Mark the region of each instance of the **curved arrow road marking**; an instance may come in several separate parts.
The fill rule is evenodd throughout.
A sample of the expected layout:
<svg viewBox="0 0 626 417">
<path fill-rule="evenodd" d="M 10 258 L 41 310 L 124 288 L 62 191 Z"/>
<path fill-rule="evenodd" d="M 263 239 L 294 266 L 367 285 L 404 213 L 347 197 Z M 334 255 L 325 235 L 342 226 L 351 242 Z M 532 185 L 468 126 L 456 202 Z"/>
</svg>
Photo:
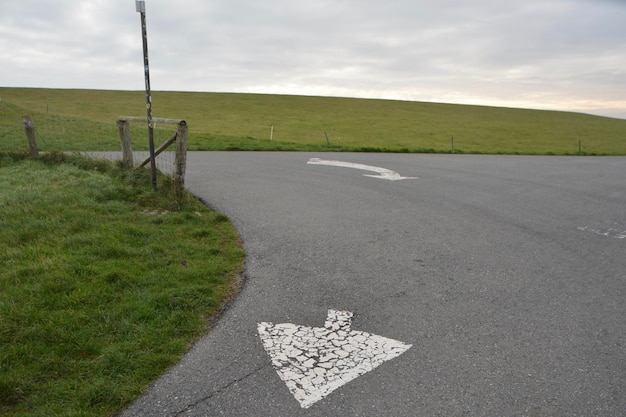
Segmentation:
<svg viewBox="0 0 626 417">
<path fill-rule="evenodd" d="M 616 229 L 612 227 L 600 229 L 585 226 L 583 227 L 577 227 L 578 230 L 583 231 L 589 231 L 601 236 L 610 237 L 617 239 L 626 239 L 626 230 L 622 230 L 623 227 Z"/>
<path fill-rule="evenodd" d="M 307 408 L 348 382 L 372 370 L 383 363 L 400 355 L 412 346 L 389 338 L 350 329 L 353 312 L 330 310 L 323 328 L 313 328 L 289 323 L 275 324 L 264 322 L 258 324 L 258 331 L 264 347 L 271 358 L 273 365 L 279 376 L 286 384 L 289 390 L 303 408 Z"/>
<path fill-rule="evenodd" d="M 333 160 L 325 160 L 318 158 L 311 158 L 306 164 L 319 165 L 324 165 L 359 169 L 378 173 L 380 175 L 363 174 L 364 176 L 394 181 L 408 179 L 416 179 L 419 177 L 404 177 L 394 171 L 385 168 L 355 163 Z"/>
</svg>

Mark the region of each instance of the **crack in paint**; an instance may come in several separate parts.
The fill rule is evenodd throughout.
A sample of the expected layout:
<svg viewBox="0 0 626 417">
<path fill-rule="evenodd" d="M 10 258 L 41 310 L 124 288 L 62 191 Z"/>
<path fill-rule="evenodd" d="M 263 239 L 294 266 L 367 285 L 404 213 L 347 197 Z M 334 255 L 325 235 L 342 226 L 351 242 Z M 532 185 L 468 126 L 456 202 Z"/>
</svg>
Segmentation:
<svg viewBox="0 0 626 417">
<path fill-rule="evenodd" d="M 395 340 L 360 331 L 351 330 L 352 312 L 329 310 L 327 319 L 323 328 L 315 328 L 287 323 L 277 324 L 263 322 L 258 324 L 258 331 L 265 349 L 271 358 L 273 367 L 303 408 L 309 407 L 346 383 L 372 370 L 384 362 L 399 356 L 412 346 Z"/>
</svg>

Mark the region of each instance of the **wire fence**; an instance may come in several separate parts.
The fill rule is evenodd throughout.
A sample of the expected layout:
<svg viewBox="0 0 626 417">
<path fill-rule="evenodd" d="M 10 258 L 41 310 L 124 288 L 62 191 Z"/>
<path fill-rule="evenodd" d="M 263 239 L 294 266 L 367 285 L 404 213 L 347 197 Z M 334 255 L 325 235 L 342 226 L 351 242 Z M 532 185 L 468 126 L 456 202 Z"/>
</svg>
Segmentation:
<svg viewBox="0 0 626 417">
<path fill-rule="evenodd" d="M 155 163 L 157 170 L 164 174 L 173 175 L 175 170 L 175 151 L 164 151 L 155 157 Z M 89 158 L 107 160 L 114 163 L 122 160 L 122 152 L 80 152 L 80 154 Z M 137 165 L 149 160 L 150 156 L 149 151 L 133 151 L 133 159 Z"/>
<path fill-rule="evenodd" d="M 185 120 L 177 119 L 168 119 L 161 118 L 157 119 L 150 119 L 149 131 L 150 147 L 150 157 L 139 164 L 140 167 L 146 165 L 149 161 L 151 165 L 153 187 L 156 191 L 157 184 L 156 169 L 156 157 L 165 151 L 171 146 L 175 144 L 174 163 L 169 165 L 174 167 L 171 171 L 175 192 L 177 196 L 182 196 L 184 189 L 184 181 L 186 169 L 187 148 L 188 138 L 188 127 Z M 132 152 L 132 147 L 130 122 L 144 121 L 142 118 L 132 117 L 120 117 L 117 121 L 118 132 L 121 141 L 122 153 L 122 166 L 127 169 L 132 169 L 135 165 L 135 158 Z M 159 147 L 155 148 L 153 143 L 154 135 L 154 123 L 160 123 L 172 125 L 176 125 L 176 132 L 171 136 Z M 167 161 L 172 159 L 166 156 L 161 161 Z"/>
</svg>

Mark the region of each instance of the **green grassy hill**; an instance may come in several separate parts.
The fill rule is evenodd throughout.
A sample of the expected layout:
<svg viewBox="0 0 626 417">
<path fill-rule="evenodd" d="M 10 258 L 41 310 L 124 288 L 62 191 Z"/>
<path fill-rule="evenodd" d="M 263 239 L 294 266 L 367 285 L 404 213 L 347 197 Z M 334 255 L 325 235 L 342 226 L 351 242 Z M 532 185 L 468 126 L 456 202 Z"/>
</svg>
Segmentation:
<svg viewBox="0 0 626 417">
<path fill-rule="evenodd" d="M 153 92 L 153 117 L 184 118 L 190 127 L 189 150 L 317 150 L 405 152 L 451 152 L 454 137 L 454 151 L 468 153 L 547 154 L 579 154 L 579 143 L 585 155 L 626 155 L 626 120 L 577 113 L 402 101 L 297 96 L 222 93 Z M 32 116 L 40 138 L 39 145 L 42 150 L 83 151 L 119 150 L 116 121 L 119 116 L 145 116 L 145 94 L 140 91 L 113 91 L 0 88 L 0 151 L 21 149 L 27 147 L 20 118 L 27 113 Z M 137 122 L 132 131 L 135 149 L 146 148 L 145 126 Z M 173 127 L 158 126 L 156 145 L 166 139 Z M 270 142 L 271 125 L 274 136 Z"/>
</svg>

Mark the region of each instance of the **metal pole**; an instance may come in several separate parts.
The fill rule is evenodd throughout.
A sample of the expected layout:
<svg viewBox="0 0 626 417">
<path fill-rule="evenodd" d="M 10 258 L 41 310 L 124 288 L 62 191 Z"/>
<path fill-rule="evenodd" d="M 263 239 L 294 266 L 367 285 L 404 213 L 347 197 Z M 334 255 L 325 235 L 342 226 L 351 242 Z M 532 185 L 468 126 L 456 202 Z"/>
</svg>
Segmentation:
<svg viewBox="0 0 626 417">
<path fill-rule="evenodd" d="M 143 45 L 144 65 L 145 79 L 146 101 L 148 132 L 150 155 L 150 159 L 152 182 L 153 190 L 157 191 L 157 183 L 155 157 L 154 142 L 154 126 L 152 118 L 152 101 L 150 84 L 148 48 L 146 22 L 145 7 L 145 1 L 141 0 L 136 2 L 136 11 L 140 13 L 141 19 Z"/>
</svg>

